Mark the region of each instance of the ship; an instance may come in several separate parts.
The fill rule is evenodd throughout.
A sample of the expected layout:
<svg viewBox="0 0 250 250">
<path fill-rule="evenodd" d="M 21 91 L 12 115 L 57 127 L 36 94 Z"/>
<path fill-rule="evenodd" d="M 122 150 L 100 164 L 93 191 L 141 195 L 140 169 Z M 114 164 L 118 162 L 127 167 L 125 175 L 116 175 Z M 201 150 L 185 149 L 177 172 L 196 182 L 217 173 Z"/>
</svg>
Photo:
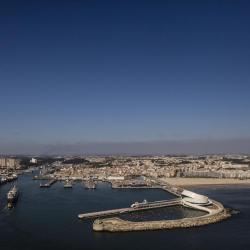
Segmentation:
<svg viewBox="0 0 250 250">
<path fill-rule="evenodd" d="M 17 201 L 19 193 L 18 188 L 14 185 L 12 189 L 11 187 L 11 189 L 7 194 L 7 199 L 8 203 L 15 203 Z"/>
</svg>

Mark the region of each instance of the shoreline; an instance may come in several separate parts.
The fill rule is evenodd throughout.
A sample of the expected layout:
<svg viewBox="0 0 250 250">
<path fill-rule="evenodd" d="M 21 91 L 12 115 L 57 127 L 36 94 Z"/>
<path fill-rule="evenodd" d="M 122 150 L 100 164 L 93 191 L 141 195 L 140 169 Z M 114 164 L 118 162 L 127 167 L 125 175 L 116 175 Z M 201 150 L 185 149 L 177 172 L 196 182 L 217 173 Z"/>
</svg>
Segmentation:
<svg viewBox="0 0 250 250">
<path fill-rule="evenodd" d="M 222 187 L 220 188 L 227 187 L 231 187 L 240 188 L 245 187 L 250 188 L 250 179 L 245 180 L 233 179 L 228 179 L 208 178 L 182 178 L 179 177 L 175 178 L 166 178 L 162 179 L 171 185 L 180 187 L 185 188 L 201 188 Z"/>
</svg>

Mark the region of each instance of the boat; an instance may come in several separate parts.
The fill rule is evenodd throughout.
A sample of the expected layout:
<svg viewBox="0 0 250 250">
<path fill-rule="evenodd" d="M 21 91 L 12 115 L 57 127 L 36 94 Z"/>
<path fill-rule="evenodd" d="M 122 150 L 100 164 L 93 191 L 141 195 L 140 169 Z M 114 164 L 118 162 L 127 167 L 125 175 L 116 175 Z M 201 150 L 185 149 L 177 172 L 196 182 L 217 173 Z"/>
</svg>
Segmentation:
<svg viewBox="0 0 250 250">
<path fill-rule="evenodd" d="M 7 182 L 7 178 L 3 177 L 1 177 L 0 182 L 0 184 L 5 184 Z"/>
<path fill-rule="evenodd" d="M 89 180 L 84 183 L 85 189 L 96 189 L 96 184 L 93 180 Z"/>
<path fill-rule="evenodd" d="M 9 182 L 16 180 L 18 177 L 16 174 L 12 174 L 7 176 L 6 177 L 6 181 Z"/>
<path fill-rule="evenodd" d="M 66 179 L 64 186 L 64 188 L 72 188 L 73 186 L 71 181 L 67 180 Z"/>
<path fill-rule="evenodd" d="M 14 185 L 12 189 L 11 187 L 11 189 L 7 194 L 7 199 L 8 203 L 14 203 L 16 202 L 18 198 L 19 192 L 18 188 Z"/>
<path fill-rule="evenodd" d="M 40 188 L 47 188 L 51 186 L 47 183 L 43 184 L 44 183 L 40 183 Z"/>
<path fill-rule="evenodd" d="M 131 208 L 136 208 L 145 207 L 149 205 L 149 202 L 145 199 L 144 198 L 143 202 L 139 203 L 141 202 L 136 202 L 131 205 Z"/>
</svg>

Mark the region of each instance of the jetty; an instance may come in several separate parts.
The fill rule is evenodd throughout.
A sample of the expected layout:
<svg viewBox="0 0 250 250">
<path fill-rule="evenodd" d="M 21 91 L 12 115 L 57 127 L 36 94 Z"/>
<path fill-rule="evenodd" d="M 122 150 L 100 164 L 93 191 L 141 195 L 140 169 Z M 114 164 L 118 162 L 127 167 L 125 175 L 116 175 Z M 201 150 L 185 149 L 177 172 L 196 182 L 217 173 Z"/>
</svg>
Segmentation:
<svg viewBox="0 0 250 250">
<path fill-rule="evenodd" d="M 161 208 L 170 206 L 181 205 L 181 199 L 179 198 L 176 199 L 166 200 L 150 202 L 135 203 L 130 206 L 132 207 L 123 208 L 108 210 L 103 211 L 86 213 L 80 214 L 78 216 L 79 219 L 93 219 L 111 216 L 116 215 L 133 212 L 147 210 L 155 208 Z"/>
<path fill-rule="evenodd" d="M 52 179 L 54 180 L 50 180 L 49 182 L 45 183 L 40 183 L 40 188 L 48 188 L 55 183 L 56 183 L 56 180 Z"/>
<path fill-rule="evenodd" d="M 141 203 L 137 202 L 133 203 L 130 207 L 94 212 L 79 214 L 78 219 L 94 219 L 93 226 L 93 231 L 107 231 L 111 232 L 134 231 L 154 230 L 178 228 L 185 228 L 206 225 L 217 222 L 229 218 L 231 215 L 230 211 L 224 207 L 221 203 L 213 200 L 208 197 L 182 188 L 174 186 L 162 181 L 155 182 L 154 180 L 153 185 L 135 187 L 137 186 L 131 186 L 113 185 L 112 188 L 148 188 L 161 189 L 174 195 L 178 198 L 174 199 L 149 202 L 145 200 Z M 205 212 L 204 215 L 196 217 L 173 220 L 145 221 L 135 222 L 119 218 L 120 214 L 128 213 L 172 206 L 175 206 L 178 205 Z"/>
</svg>

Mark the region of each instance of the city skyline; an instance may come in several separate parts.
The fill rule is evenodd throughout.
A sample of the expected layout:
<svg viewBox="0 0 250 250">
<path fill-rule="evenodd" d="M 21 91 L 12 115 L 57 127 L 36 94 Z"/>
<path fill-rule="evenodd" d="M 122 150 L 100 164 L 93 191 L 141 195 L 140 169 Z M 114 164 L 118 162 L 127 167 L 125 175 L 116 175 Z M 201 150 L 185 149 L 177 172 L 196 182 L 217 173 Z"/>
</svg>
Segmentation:
<svg viewBox="0 0 250 250">
<path fill-rule="evenodd" d="M 246 1 L 240 1 L 236 4 L 228 1 L 201 3 L 192 0 L 188 5 L 185 1 L 151 2 L 127 1 L 126 4 L 118 1 L 70 1 L 65 1 L 60 4 L 55 1 L 48 1 L 23 2 L 14 1 L 0 3 L 1 38 L 0 43 L 0 85 L 1 89 L 0 108 L 1 119 L 0 126 L 0 154 L 31 153 L 118 153 L 158 154 L 185 153 L 248 153 L 250 148 L 250 97 L 250 86 L 249 57 L 250 53 L 249 18 L 250 4 Z"/>
</svg>

